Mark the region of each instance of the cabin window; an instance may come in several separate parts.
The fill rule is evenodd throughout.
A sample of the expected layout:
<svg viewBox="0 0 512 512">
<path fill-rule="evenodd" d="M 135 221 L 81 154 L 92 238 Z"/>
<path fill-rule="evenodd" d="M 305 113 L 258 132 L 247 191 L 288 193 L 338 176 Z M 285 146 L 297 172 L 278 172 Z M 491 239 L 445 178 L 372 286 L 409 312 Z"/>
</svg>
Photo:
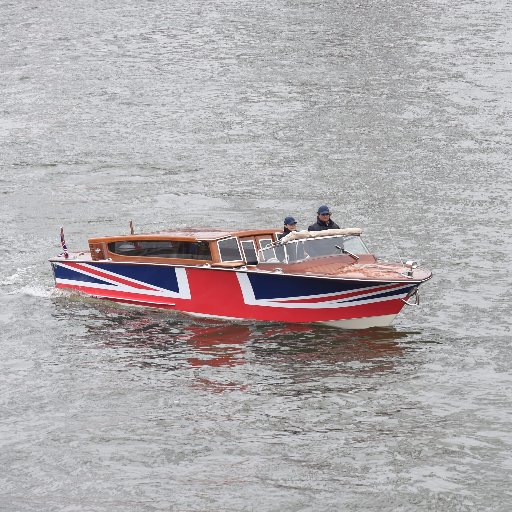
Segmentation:
<svg viewBox="0 0 512 512">
<path fill-rule="evenodd" d="M 242 248 L 244 253 L 246 263 L 250 265 L 253 265 L 258 263 L 255 247 L 254 242 L 251 240 L 241 241 Z"/>
<path fill-rule="evenodd" d="M 308 255 L 304 249 L 304 240 L 299 240 L 297 241 L 293 241 L 286 244 L 287 261 L 290 263 L 305 260 Z"/>
<path fill-rule="evenodd" d="M 239 261 L 243 259 L 240 250 L 237 239 L 235 238 L 230 238 L 218 241 L 219 253 L 220 253 L 221 261 L 225 262 L 230 261 Z"/>
<path fill-rule="evenodd" d="M 268 246 L 272 244 L 272 239 L 260 239 L 259 241 L 260 249 L 264 249 Z"/>
<path fill-rule="evenodd" d="M 284 246 L 279 246 L 279 245 L 275 247 L 275 254 L 277 259 L 281 262 L 286 262 L 286 254 Z"/>
<path fill-rule="evenodd" d="M 122 241 L 112 242 L 108 244 L 108 250 L 112 253 L 125 256 L 137 256 L 150 257 L 171 258 L 204 260 L 211 260 L 211 254 L 208 242 L 203 241 L 193 242 L 186 241 L 152 240 L 124 240 Z"/>
</svg>

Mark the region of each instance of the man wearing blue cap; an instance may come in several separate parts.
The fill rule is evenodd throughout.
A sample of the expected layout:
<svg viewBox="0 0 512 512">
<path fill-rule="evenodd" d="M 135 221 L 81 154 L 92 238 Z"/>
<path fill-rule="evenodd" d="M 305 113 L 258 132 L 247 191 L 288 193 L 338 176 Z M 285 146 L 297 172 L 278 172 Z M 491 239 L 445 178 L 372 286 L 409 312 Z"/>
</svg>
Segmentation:
<svg viewBox="0 0 512 512">
<path fill-rule="evenodd" d="M 325 205 L 323 205 L 318 208 L 317 215 L 317 221 L 313 224 L 308 227 L 308 231 L 320 231 L 330 229 L 339 229 L 339 227 L 331 218 L 331 213 L 329 207 Z"/>
<path fill-rule="evenodd" d="M 297 230 L 297 224 L 296 220 L 292 217 L 291 216 L 287 216 L 284 220 L 284 226 L 283 233 L 278 235 L 278 240 L 282 238 L 291 232 Z"/>
</svg>

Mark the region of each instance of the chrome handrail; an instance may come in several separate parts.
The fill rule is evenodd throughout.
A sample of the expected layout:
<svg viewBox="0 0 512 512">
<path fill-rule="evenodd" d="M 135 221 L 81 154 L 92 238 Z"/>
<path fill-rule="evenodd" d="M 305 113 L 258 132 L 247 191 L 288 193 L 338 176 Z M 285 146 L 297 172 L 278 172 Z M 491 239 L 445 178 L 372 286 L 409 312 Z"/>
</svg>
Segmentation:
<svg viewBox="0 0 512 512">
<path fill-rule="evenodd" d="M 406 305 L 411 306 L 419 306 L 420 302 L 419 293 L 418 288 L 416 288 L 405 298 L 407 299 L 401 299 Z M 414 297 L 415 298 L 415 302 L 408 302 L 410 301 L 406 300 Z"/>
</svg>

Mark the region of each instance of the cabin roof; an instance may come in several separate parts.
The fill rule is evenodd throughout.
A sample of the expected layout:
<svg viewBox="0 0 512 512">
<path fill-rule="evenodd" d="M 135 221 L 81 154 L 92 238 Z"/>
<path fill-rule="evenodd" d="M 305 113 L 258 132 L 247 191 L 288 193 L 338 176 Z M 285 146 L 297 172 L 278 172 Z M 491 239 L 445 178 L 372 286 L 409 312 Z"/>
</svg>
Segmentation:
<svg viewBox="0 0 512 512">
<path fill-rule="evenodd" d="M 203 241 L 212 241 L 235 236 L 240 237 L 260 236 L 269 235 L 281 231 L 277 228 L 263 229 L 227 230 L 205 228 L 184 228 L 182 229 L 165 230 L 149 233 L 131 234 L 90 238 L 88 242 L 104 242 L 128 240 L 160 240 Z"/>
</svg>

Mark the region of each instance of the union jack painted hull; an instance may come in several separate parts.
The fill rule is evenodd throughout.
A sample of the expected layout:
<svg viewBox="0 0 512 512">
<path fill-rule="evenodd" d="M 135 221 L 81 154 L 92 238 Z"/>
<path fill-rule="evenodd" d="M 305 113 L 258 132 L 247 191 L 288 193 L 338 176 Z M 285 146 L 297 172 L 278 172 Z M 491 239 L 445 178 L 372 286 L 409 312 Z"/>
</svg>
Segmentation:
<svg viewBox="0 0 512 512">
<path fill-rule="evenodd" d="M 363 328 L 389 325 L 402 308 L 407 297 L 416 290 L 421 281 L 411 280 L 384 281 L 284 274 L 254 269 L 227 269 L 204 266 L 185 266 L 107 261 L 73 260 L 60 258 L 51 260 L 57 287 L 75 290 L 91 296 L 134 305 L 173 309 L 196 315 L 223 318 L 302 323 L 321 322 L 349 328 Z"/>
</svg>

